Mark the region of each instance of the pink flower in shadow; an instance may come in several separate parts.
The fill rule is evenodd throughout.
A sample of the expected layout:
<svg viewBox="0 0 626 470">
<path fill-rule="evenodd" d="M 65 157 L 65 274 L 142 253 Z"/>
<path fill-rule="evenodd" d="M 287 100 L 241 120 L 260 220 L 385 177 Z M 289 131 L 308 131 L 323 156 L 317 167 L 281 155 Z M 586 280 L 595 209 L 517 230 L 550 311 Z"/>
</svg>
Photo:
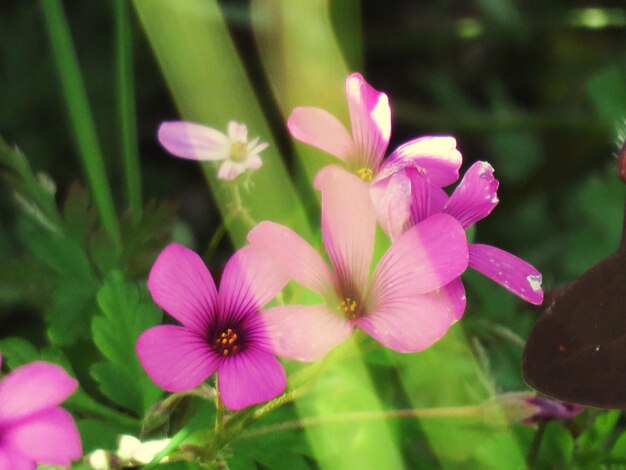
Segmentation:
<svg viewBox="0 0 626 470">
<path fill-rule="evenodd" d="M 488 162 L 477 161 L 469 168 L 452 195 L 448 196 L 428 172 L 415 168 L 405 168 L 395 173 L 384 190 L 378 195 L 382 199 L 391 199 L 399 192 L 409 191 L 411 196 L 409 206 L 396 206 L 387 213 L 388 223 L 382 224 L 384 229 L 392 239 L 397 238 L 407 230 L 436 214 L 447 214 L 456 218 L 465 229 L 489 215 L 499 201 L 497 194 L 498 180 L 493 176 L 494 170 Z M 469 266 L 501 285 L 517 296 L 533 304 L 540 305 L 543 300 L 543 292 L 541 287 L 542 277 L 540 272 L 527 262 L 499 248 L 482 244 L 469 244 Z"/>
<path fill-rule="evenodd" d="M 250 232 L 248 238 L 252 246 L 265 250 L 282 270 L 299 283 L 321 295 L 325 303 L 317 305 L 290 305 L 271 308 L 263 313 L 276 352 L 282 356 L 305 361 L 313 361 L 322 357 L 332 348 L 347 338 L 355 328 L 360 328 L 385 346 L 400 352 L 413 352 L 423 350 L 436 342 L 461 315 L 465 305 L 463 286 L 457 278 L 467 267 L 467 243 L 463 228 L 452 216 L 442 214 L 429 218 L 404 233 L 382 257 L 371 279 L 369 274 L 374 248 L 376 217 L 365 182 L 335 165 L 320 170 L 314 185 L 322 192 L 322 236 L 332 269 L 310 245 L 289 228 L 272 222 L 262 222 Z"/>
<path fill-rule="evenodd" d="M 284 369 L 275 356 L 267 329 L 259 312 L 285 285 L 287 277 L 277 270 L 265 254 L 249 246 L 242 248 L 231 257 L 224 270 L 218 292 L 211 275 L 199 256 L 194 252 L 178 244 L 171 244 L 162 251 L 151 270 L 148 281 L 148 287 L 155 302 L 183 325 L 160 325 L 147 330 L 138 337 L 136 349 L 142 365 L 154 382 L 166 391 L 175 392 L 189 390 L 199 385 L 217 370 L 221 397 L 227 408 L 235 410 L 272 399 L 283 391 L 286 381 Z"/>
<path fill-rule="evenodd" d="M 46 362 L 36 361 L 17 368 L 0 380 L 0 470 L 35 470 L 37 464 L 55 465 L 65 467 L 71 466 L 71 462 L 80 458 L 82 454 L 81 439 L 72 416 L 59 405 L 73 393 L 78 386 L 77 381 L 68 375 L 60 366 Z"/>
</svg>

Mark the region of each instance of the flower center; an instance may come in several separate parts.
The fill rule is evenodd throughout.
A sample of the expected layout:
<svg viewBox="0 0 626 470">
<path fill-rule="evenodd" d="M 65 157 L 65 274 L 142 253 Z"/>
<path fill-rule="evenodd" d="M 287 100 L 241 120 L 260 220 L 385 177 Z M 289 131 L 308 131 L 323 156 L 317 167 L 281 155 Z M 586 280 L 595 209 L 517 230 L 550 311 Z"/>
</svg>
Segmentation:
<svg viewBox="0 0 626 470">
<path fill-rule="evenodd" d="M 350 297 L 346 297 L 338 303 L 338 307 L 340 311 L 344 313 L 347 318 L 353 320 L 358 317 L 357 309 L 358 311 L 358 304 L 356 300 Z"/>
<path fill-rule="evenodd" d="M 231 142 L 230 151 L 230 159 L 236 162 L 241 162 L 245 160 L 248 156 L 248 147 L 246 142 Z"/>
<path fill-rule="evenodd" d="M 241 349 L 239 344 L 240 340 L 236 332 L 233 329 L 229 328 L 224 331 L 216 338 L 214 342 L 214 346 L 217 352 L 223 356 L 227 356 L 236 353 Z"/>
<path fill-rule="evenodd" d="M 364 181 L 369 182 L 373 181 L 374 174 L 373 170 L 371 168 L 367 167 L 362 167 L 356 171 L 357 176 Z"/>
</svg>

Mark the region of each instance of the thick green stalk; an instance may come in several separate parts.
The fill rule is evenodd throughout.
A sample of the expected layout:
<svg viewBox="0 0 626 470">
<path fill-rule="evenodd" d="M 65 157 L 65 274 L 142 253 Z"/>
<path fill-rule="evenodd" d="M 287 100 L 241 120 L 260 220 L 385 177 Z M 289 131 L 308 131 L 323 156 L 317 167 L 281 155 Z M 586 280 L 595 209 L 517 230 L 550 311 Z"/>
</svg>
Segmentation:
<svg viewBox="0 0 626 470">
<path fill-rule="evenodd" d="M 134 86 L 133 70 L 132 39 L 127 0 L 114 0 L 116 30 L 115 34 L 116 52 L 116 81 L 118 114 L 121 133 L 121 153 L 123 157 L 127 202 L 129 206 L 132 222 L 137 223 L 141 218 L 142 212 L 141 183 L 137 137 Z"/>
<path fill-rule="evenodd" d="M 42 9 L 52 51 L 69 114 L 70 121 L 78 149 L 102 224 L 114 241 L 119 244 L 120 240 L 119 227 L 109 186 L 107 180 L 102 151 L 99 144 L 82 77 L 73 45 L 67 20 L 60 0 L 39 0 Z"/>
</svg>

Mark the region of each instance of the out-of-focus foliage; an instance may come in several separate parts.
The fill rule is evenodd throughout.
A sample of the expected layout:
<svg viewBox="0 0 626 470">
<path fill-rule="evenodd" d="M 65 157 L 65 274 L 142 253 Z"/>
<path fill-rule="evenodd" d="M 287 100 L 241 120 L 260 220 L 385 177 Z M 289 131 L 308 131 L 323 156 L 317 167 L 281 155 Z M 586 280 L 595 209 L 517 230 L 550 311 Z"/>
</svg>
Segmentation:
<svg viewBox="0 0 626 470">
<path fill-rule="evenodd" d="M 614 173 L 615 142 L 626 117 L 626 16 L 620 1 L 597 2 L 486 0 L 471 2 L 257 0 L 189 1 L 137 0 L 127 13 L 129 54 L 120 60 L 113 24 L 121 18 L 113 2 L 64 2 L 120 227 L 119 243 L 102 225 L 68 117 L 39 2 L 28 0 L 0 5 L 0 225 L 0 346 L 6 370 L 39 358 L 58 363 L 79 379 L 81 387 L 65 405 L 77 418 L 85 452 L 116 449 L 119 434 L 182 438 L 189 447 L 207 440 L 206 424 L 214 419 L 214 411 L 203 398 L 184 398 L 162 409 L 161 394 L 142 371 L 133 350 L 137 334 L 161 319 L 145 290 L 145 277 L 160 248 L 173 239 L 213 255 L 204 260 L 218 273 L 234 245 L 241 244 L 248 226 L 229 219 L 222 230 L 219 222 L 229 214 L 228 193 L 212 176 L 212 169 L 169 157 L 155 142 L 158 122 L 183 117 L 222 129 L 230 118 L 248 122 L 252 133 L 271 143 L 260 176 L 243 196 L 254 216 L 288 223 L 319 245 L 317 198 L 310 181 L 316 170 L 332 161 L 326 154 L 290 140 L 283 122 L 295 105 L 320 106 L 347 120 L 342 84 L 346 73 L 355 69 L 390 97 L 393 116 L 392 148 L 411 137 L 430 133 L 455 135 L 466 166 L 479 159 L 491 162 L 500 181 L 500 203 L 490 218 L 477 225 L 474 240 L 500 246 L 530 261 L 542 271 L 548 295 L 615 250 L 621 236 L 625 189 Z M 521 468 L 529 457 L 537 468 L 595 468 L 626 463 L 626 426 L 619 411 L 588 410 L 565 424 L 553 421 L 536 427 L 504 422 L 505 409 L 492 414 L 352 421 L 269 432 L 275 424 L 351 412 L 476 406 L 505 392 L 526 390 L 519 370 L 524 341 L 539 313 L 475 272 L 464 275 L 469 305 L 464 317 L 437 345 L 419 354 L 404 355 L 382 350 L 371 341 L 322 375 L 310 394 L 269 414 L 225 448 L 219 456 L 231 469 L 379 467 L 460 468 Z M 122 155 L 129 127 L 120 130 L 116 63 L 131 58 L 134 83 L 140 172 L 129 177 Z M 140 178 L 145 203 L 139 216 L 125 196 L 133 177 Z M 194 463 L 172 462 L 157 468 L 195 470 Z M 301 367 L 287 360 L 290 375 Z M 230 231 L 234 244 L 219 235 Z"/>
</svg>

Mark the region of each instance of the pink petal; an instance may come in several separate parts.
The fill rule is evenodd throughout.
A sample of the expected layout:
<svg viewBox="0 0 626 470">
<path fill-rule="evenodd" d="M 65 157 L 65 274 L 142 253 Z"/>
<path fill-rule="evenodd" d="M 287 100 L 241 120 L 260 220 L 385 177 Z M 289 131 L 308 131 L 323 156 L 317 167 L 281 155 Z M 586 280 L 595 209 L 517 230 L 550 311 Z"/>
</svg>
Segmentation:
<svg viewBox="0 0 626 470">
<path fill-rule="evenodd" d="M 36 361 L 17 368 L 3 378 L 0 382 L 0 422 L 5 422 L 22 418 L 41 411 L 47 408 L 58 405 L 71 395 L 78 388 L 78 383 L 74 378 L 70 377 L 64 369 L 58 365 L 40 361 Z"/>
<path fill-rule="evenodd" d="M 18 453 L 38 463 L 63 466 L 70 466 L 71 462 L 78 459 L 82 456 L 82 449 L 80 437 L 72 416 L 65 410 L 59 407 L 53 407 L 26 419 L 22 420 L 3 429 L 3 445 L 9 447 Z"/>
<path fill-rule="evenodd" d="M 466 228 L 485 217 L 492 211 L 499 201 L 497 196 L 498 180 L 493 177 L 493 168 L 489 163 L 480 161 L 473 164 L 467 171 L 462 180 L 449 199 L 443 211 L 453 216 Z"/>
<path fill-rule="evenodd" d="M 247 134 L 248 136 L 247 126 L 244 124 L 238 123 L 234 121 L 229 121 L 228 126 L 228 136 L 230 141 L 243 142 L 247 142 Z"/>
<path fill-rule="evenodd" d="M 262 160 L 258 154 L 251 154 L 243 163 L 246 169 L 254 170 L 259 169 L 262 165 Z"/>
<path fill-rule="evenodd" d="M 163 325 L 151 328 L 142 333 L 139 337 L 136 344 L 136 350 L 142 365 L 152 380 L 160 387 L 167 391 L 174 392 L 189 390 L 204 382 L 219 366 L 221 359 L 210 347 L 206 338 L 191 330 L 184 327 L 173 325 Z"/>
<path fill-rule="evenodd" d="M 466 269 L 468 261 L 468 249 L 464 230 L 453 217 L 443 214 L 436 214 L 406 231 L 389 249 L 382 258 L 376 270 L 372 283 L 371 298 L 375 306 L 379 301 L 383 304 L 394 299 L 410 299 L 419 294 L 424 294 L 444 286 L 456 278 Z"/>
<path fill-rule="evenodd" d="M 36 463 L 29 459 L 15 452 L 9 448 L 0 448 L 0 470 L 36 470 Z"/>
<path fill-rule="evenodd" d="M 428 136 L 412 140 L 398 147 L 387 159 L 376 176 L 375 182 L 388 177 L 395 172 L 406 167 L 419 167 L 427 172 L 433 183 L 441 187 L 447 186 L 459 178 L 458 171 L 462 162 L 462 156 L 456 149 L 456 140 L 452 137 Z"/>
<path fill-rule="evenodd" d="M 199 333 L 205 332 L 208 325 L 212 323 L 217 307 L 217 291 L 212 277 L 202 260 L 196 253 L 178 244 L 174 243 L 169 245 L 160 253 L 151 270 L 147 284 L 155 302 L 169 314 L 187 327 Z"/>
<path fill-rule="evenodd" d="M 276 265 L 282 269 L 291 278 L 295 279 L 298 283 L 323 295 L 332 287 L 332 274 L 328 266 L 319 253 L 312 248 L 305 240 L 293 231 L 285 226 L 267 221 L 263 221 L 250 231 L 247 238 L 251 245 L 265 251 Z"/>
<path fill-rule="evenodd" d="M 364 160 L 364 165 L 375 171 L 378 168 L 388 146 L 391 130 L 391 117 L 388 99 L 386 95 L 370 86 L 359 73 L 353 73 L 346 80 L 346 93 L 349 107 L 353 138 L 357 148 L 357 154 L 362 156 Z"/>
<path fill-rule="evenodd" d="M 158 138 L 162 146 L 172 154 L 179 157 L 196 160 L 222 160 L 227 158 L 230 153 L 230 142 L 227 136 L 221 132 L 205 126 L 183 121 L 171 121 L 162 123 L 158 130 Z"/>
<path fill-rule="evenodd" d="M 370 198 L 367 184 L 354 175 L 337 166 L 331 165 L 320 170 L 315 179 L 315 187 L 322 191 L 322 233 L 325 247 L 342 287 L 363 290 L 367 284 L 373 251 L 376 222 L 376 214 Z"/>
<path fill-rule="evenodd" d="M 228 159 L 222 162 L 218 171 L 217 176 L 220 179 L 228 181 L 232 181 L 238 176 L 246 171 L 246 166 L 242 163 L 234 162 Z"/>
<path fill-rule="evenodd" d="M 272 339 L 273 350 L 279 356 L 301 361 L 312 362 L 320 359 L 333 348 L 345 340 L 351 333 L 353 328 L 350 322 L 332 312 L 324 305 L 307 306 L 303 305 L 290 305 L 271 308 L 263 312 L 262 316 L 267 326 L 268 333 Z"/>
<path fill-rule="evenodd" d="M 255 313 L 278 294 L 289 280 L 289 276 L 275 264 L 266 252 L 258 248 L 248 245 L 237 251 L 230 259 L 226 265 L 221 280 L 219 293 L 220 301 L 220 310 L 223 316 L 222 320 L 227 323 L 231 322 L 227 318 L 233 319 L 241 318 L 246 315 Z"/>
<path fill-rule="evenodd" d="M 370 185 L 369 190 L 371 199 L 376 211 L 379 223 L 385 232 L 392 240 L 396 240 L 406 229 L 410 219 L 411 207 L 411 182 L 404 171 L 399 171 L 390 177 Z"/>
<path fill-rule="evenodd" d="M 411 184 L 411 205 L 410 214 L 411 225 L 414 225 L 424 220 L 434 214 L 441 212 L 448 199 L 447 194 L 438 186 L 433 183 L 428 173 L 420 169 L 407 167 L 404 171 L 409 177 Z"/>
<path fill-rule="evenodd" d="M 447 296 L 447 300 L 449 303 L 451 309 L 451 313 L 455 320 L 460 320 L 464 313 L 466 305 L 466 293 L 461 278 L 457 278 L 441 288 L 439 294 L 436 290 L 434 295 L 443 295 Z"/>
<path fill-rule="evenodd" d="M 286 377 L 284 369 L 278 360 L 269 352 L 250 348 L 225 359 L 219 370 L 218 378 L 221 397 L 225 406 L 232 410 L 238 410 L 249 406 L 267 401 L 279 395 L 284 389 L 286 385 Z"/>
<path fill-rule="evenodd" d="M 345 161 L 349 159 L 354 153 L 354 143 L 349 133 L 343 124 L 334 116 L 323 109 L 312 107 L 297 107 L 292 112 L 287 122 L 287 126 L 292 136 L 296 139 L 320 149 Z"/>
<path fill-rule="evenodd" d="M 542 275 L 537 269 L 525 261 L 503 250 L 492 246 L 479 244 L 469 244 L 469 266 L 476 270 L 524 300 L 539 306 L 543 300 L 543 291 L 541 287 Z"/>
<path fill-rule="evenodd" d="M 450 290 L 443 288 L 432 293 L 407 297 L 398 296 L 390 297 L 376 303 L 371 312 L 356 320 L 357 325 L 382 344 L 394 350 L 405 353 L 420 351 L 429 347 L 443 336 L 459 315 L 458 309 L 459 299 L 449 296 Z"/>
</svg>

